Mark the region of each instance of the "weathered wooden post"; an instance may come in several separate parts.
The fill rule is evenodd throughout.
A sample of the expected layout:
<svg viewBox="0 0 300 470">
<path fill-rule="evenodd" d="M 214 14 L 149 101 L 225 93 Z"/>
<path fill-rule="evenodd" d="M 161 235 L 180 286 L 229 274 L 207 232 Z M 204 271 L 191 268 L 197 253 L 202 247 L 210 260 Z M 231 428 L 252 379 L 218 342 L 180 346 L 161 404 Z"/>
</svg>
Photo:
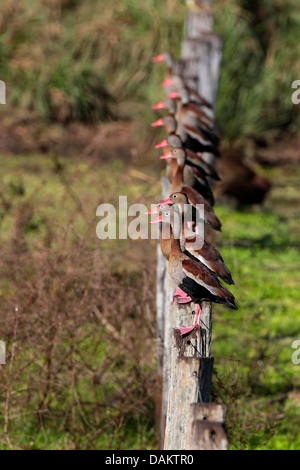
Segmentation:
<svg viewBox="0 0 300 470">
<path fill-rule="evenodd" d="M 165 260 L 158 248 L 157 289 L 157 322 L 159 359 L 158 374 L 159 391 L 161 398 L 161 411 L 159 423 L 160 447 L 171 450 L 198 449 L 226 449 L 228 444 L 223 425 L 225 413 L 220 413 L 220 405 L 209 404 L 213 364 L 211 355 L 212 311 L 210 302 L 202 302 L 202 326 L 200 330 L 195 330 L 186 337 L 181 338 L 176 328 L 192 323 L 193 303 L 187 306 L 177 305 L 176 301 L 172 304 L 172 298 L 175 288 L 169 276 Z M 182 45 L 182 58 L 180 62 L 180 72 L 191 86 L 214 105 L 217 94 L 222 52 L 222 40 L 213 33 L 213 19 L 210 0 L 187 1 L 189 9 L 185 25 L 185 35 Z M 166 177 L 162 181 L 164 199 L 169 195 L 170 185 Z M 213 154 L 202 154 L 207 162 L 213 163 Z M 206 408 L 204 412 L 202 407 L 205 403 Z M 214 116 L 213 109 L 210 115 Z"/>
</svg>

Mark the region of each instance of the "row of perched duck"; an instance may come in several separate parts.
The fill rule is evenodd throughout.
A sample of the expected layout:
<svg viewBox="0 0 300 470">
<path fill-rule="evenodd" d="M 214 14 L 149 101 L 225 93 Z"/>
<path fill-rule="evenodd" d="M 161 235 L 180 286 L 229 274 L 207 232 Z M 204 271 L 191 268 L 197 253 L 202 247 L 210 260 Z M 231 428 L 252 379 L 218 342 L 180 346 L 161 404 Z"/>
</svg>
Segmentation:
<svg viewBox="0 0 300 470">
<path fill-rule="evenodd" d="M 237 309 L 233 295 L 221 282 L 221 280 L 230 285 L 234 284 L 231 274 L 220 253 L 208 239 L 199 226 L 199 221 L 217 231 L 221 231 L 221 223 L 213 210 L 214 200 L 210 181 L 221 180 L 213 166 L 206 162 L 202 156 L 202 152 L 208 152 L 218 157 L 220 156 L 219 148 L 220 130 L 211 113 L 212 105 L 203 97 L 188 86 L 182 76 L 173 72 L 173 68 L 170 64 L 170 56 L 166 54 L 154 57 L 153 62 L 166 61 L 168 66 L 167 79 L 162 83 L 166 89 L 167 99 L 154 105 L 152 109 L 165 109 L 168 113 L 151 125 L 156 126 L 164 126 L 167 136 L 156 148 L 163 148 L 167 151 L 160 157 L 167 162 L 167 173 L 171 186 L 169 198 L 157 205 L 150 213 L 160 215 L 150 223 L 161 223 L 160 242 L 162 253 L 168 261 L 168 270 L 173 281 L 177 287 L 174 296 L 180 304 L 195 302 L 195 312 L 193 325 L 179 328 L 181 335 L 186 335 L 201 325 L 201 302 L 205 300 L 222 304 L 232 309 Z M 199 211 L 200 206 L 205 211 Z"/>
</svg>

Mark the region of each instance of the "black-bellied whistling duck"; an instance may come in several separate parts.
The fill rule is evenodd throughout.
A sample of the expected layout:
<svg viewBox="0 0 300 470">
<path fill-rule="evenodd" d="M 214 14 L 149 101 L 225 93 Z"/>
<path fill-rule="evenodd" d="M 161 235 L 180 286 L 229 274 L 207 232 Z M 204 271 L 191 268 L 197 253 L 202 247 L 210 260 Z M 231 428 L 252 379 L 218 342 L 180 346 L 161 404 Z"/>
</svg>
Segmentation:
<svg viewBox="0 0 300 470">
<path fill-rule="evenodd" d="M 162 221 L 160 217 L 158 219 L 154 219 L 149 223 L 155 223 L 160 222 L 160 246 L 163 256 L 168 260 L 169 260 L 171 249 L 171 234 L 172 228 L 169 224 Z M 186 304 L 192 302 L 192 299 L 184 292 L 181 289 L 177 288 L 173 296 L 173 302 L 175 297 L 177 297 L 177 302 L 180 304 Z M 166 204 L 158 204 L 156 208 L 146 212 L 146 214 L 161 214 L 163 210 L 167 209 L 169 206 Z"/>
<path fill-rule="evenodd" d="M 168 72 L 169 73 L 171 74 L 174 68 L 176 62 L 172 55 L 169 53 L 162 53 L 164 54 L 160 54 L 152 58 L 152 61 L 155 63 L 165 62 L 167 66 Z"/>
<path fill-rule="evenodd" d="M 171 246 L 170 233 L 170 227 L 164 227 L 169 224 L 166 224 L 162 222 L 160 229 L 160 244 L 162 253 L 164 257 L 168 260 L 169 258 Z M 168 199 L 166 203 L 164 201 L 158 204 L 152 209 L 146 212 L 145 214 L 150 215 L 160 215 L 164 210 L 169 208 L 171 203 L 169 199 Z M 193 225 L 192 219 L 191 221 L 186 221 L 186 227 L 188 226 L 188 222 L 191 222 L 191 225 Z M 159 221 L 155 219 L 150 222 L 151 223 L 156 223 Z M 182 224 L 182 228 L 184 227 Z M 166 228 L 165 230 L 163 229 Z"/>
<path fill-rule="evenodd" d="M 155 127 L 163 126 L 165 127 L 168 134 L 168 135 L 175 134 L 179 136 L 181 141 L 181 145 L 184 146 L 187 142 L 187 137 L 185 132 L 180 132 L 180 126 L 175 116 L 171 114 L 168 114 L 163 117 L 152 123 L 152 126 Z"/>
<path fill-rule="evenodd" d="M 188 86 L 183 78 L 180 74 L 181 68 L 182 70 L 185 62 L 180 59 L 176 61 L 170 53 L 159 54 L 159 55 L 152 58 L 152 61 L 155 63 L 165 62 L 167 66 L 167 76 L 164 85 L 167 89 L 172 89 L 185 86 L 191 94 L 192 99 L 197 103 L 201 104 L 212 109 L 212 105 L 205 98 L 200 95 L 194 90 Z"/>
<path fill-rule="evenodd" d="M 174 148 L 171 153 L 177 160 L 178 165 L 177 170 L 171 185 L 171 193 L 178 192 L 182 192 L 186 194 L 189 202 L 192 206 L 197 209 L 197 205 L 204 205 L 204 221 L 212 226 L 216 230 L 221 230 L 221 223 L 215 214 L 211 206 L 207 200 L 200 194 L 192 188 L 184 184 L 183 178 L 183 174 L 184 168 L 186 161 L 186 152 L 181 148 Z"/>
<path fill-rule="evenodd" d="M 186 152 L 187 156 L 187 164 L 194 166 L 201 169 L 205 174 L 207 176 L 213 179 L 217 180 L 221 180 L 218 174 L 212 165 L 206 162 L 203 159 L 200 152 L 197 153 L 183 146 L 183 144 L 179 136 L 175 135 L 170 135 L 161 142 L 154 147 L 157 148 L 166 148 L 167 152 L 170 152 L 173 148 L 177 147 L 184 148 Z"/>
<path fill-rule="evenodd" d="M 176 105 L 176 101 L 173 99 L 167 99 L 162 101 L 161 101 L 152 106 L 152 109 L 155 110 L 159 110 L 164 109 L 168 110 L 169 114 L 174 115 L 175 115 L 177 107 Z"/>
<path fill-rule="evenodd" d="M 180 90 L 173 92 L 168 95 L 168 99 L 175 99 L 176 104 L 176 108 L 175 117 L 179 121 L 181 125 L 185 125 L 190 126 L 196 129 L 199 128 L 205 132 L 206 132 L 208 136 L 212 138 L 212 141 L 218 141 L 220 137 L 220 129 L 215 120 L 210 116 L 200 107 L 195 102 L 191 102 L 191 98 L 189 92 L 185 89 L 180 89 Z M 170 106 L 168 100 L 166 100 L 166 104 Z"/>
<path fill-rule="evenodd" d="M 168 114 L 159 119 L 151 124 L 153 128 L 154 127 L 159 127 L 164 126 L 166 130 L 168 135 L 169 135 L 173 134 L 178 135 L 176 132 L 177 128 L 177 122 L 173 115 L 169 114 Z"/>
<path fill-rule="evenodd" d="M 158 63 L 165 62 L 167 66 L 167 70 L 166 79 L 170 79 L 173 75 L 174 74 L 181 74 L 184 68 L 184 60 L 181 59 L 175 60 L 173 56 L 169 53 L 163 53 L 165 54 L 160 54 L 152 58 L 153 63 Z M 167 83 L 165 86 L 168 93 L 174 90 L 173 84 L 169 87 Z"/>
<path fill-rule="evenodd" d="M 183 172 L 183 180 L 186 185 L 194 189 L 200 194 L 213 206 L 215 201 L 214 200 L 214 196 L 209 183 L 205 174 L 202 169 L 195 166 L 189 164 L 188 159 Z M 169 160 L 173 161 L 169 167 L 167 172 L 170 182 L 173 183 L 178 167 L 178 163 L 171 152 L 163 155 L 159 159 Z"/>
<path fill-rule="evenodd" d="M 213 205 L 214 203 L 214 197 L 205 173 L 202 168 L 194 164 L 190 164 L 190 162 L 187 158 L 186 163 L 187 163 L 184 168 L 183 180 L 187 185 L 192 187 L 201 194 Z M 152 122 L 152 126 L 164 126 L 169 136 L 174 135 L 175 137 L 175 141 L 182 147 L 181 138 L 177 139 L 176 137 L 180 137 L 175 134 L 177 126 L 175 118 L 171 115 L 167 115 L 153 123 Z M 171 153 L 167 153 L 160 158 L 168 160 L 167 172 L 170 182 L 172 182 L 175 174 L 176 174 L 178 164 L 176 159 L 172 157 Z"/>
<path fill-rule="evenodd" d="M 208 163 L 202 158 L 201 153 L 196 153 L 186 148 L 185 149 L 187 156 L 187 163 L 192 166 L 199 168 L 204 172 L 205 176 L 213 179 L 220 182 L 221 178 L 219 176 L 219 175 L 212 165 Z"/>
<path fill-rule="evenodd" d="M 176 144 L 181 147 L 182 143 L 180 137 L 175 134 L 177 125 L 175 120 L 172 115 L 167 115 L 153 123 L 152 122 L 152 126 L 164 126 L 168 134 L 168 138 L 161 143 L 156 145 L 156 148 L 168 147 L 170 153 L 172 146 Z M 174 173 L 176 170 L 176 161 L 167 159 L 167 175 L 171 183 Z M 193 171 L 185 167 L 184 181 L 189 181 L 189 185 L 191 182 L 188 173 Z"/>
<path fill-rule="evenodd" d="M 219 132 L 217 129 L 217 124 L 211 118 L 201 111 L 196 114 L 195 111 L 197 109 L 195 105 L 190 103 L 186 105 L 182 103 L 181 97 L 177 94 L 179 99 L 168 99 L 160 102 L 151 107 L 154 109 L 168 109 L 169 113 L 176 119 L 177 127 L 176 133 L 179 135 L 184 143 L 194 150 L 200 150 L 199 146 L 202 145 L 201 150 L 206 151 L 210 151 L 218 156 L 219 156 L 219 152 L 217 148 L 219 137 Z"/>
<path fill-rule="evenodd" d="M 181 230 L 180 223 L 174 219 L 177 217 L 181 218 L 181 214 L 175 210 L 165 209 L 157 220 L 170 223 L 172 227 L 171 238 L 171 249 L 168 267 L 170 275 L 174 283 L 189 296 L 198 306 L 193 325 L 190 327 L 184 327 L 179 329 L 182 335 L 186 334 L 196 328 L 200 328 L 200 315 L 201 311 L 200 304 L 204 300 L 222 304 L 232 309 L 237 309 L 234 297 L 230 291 L 223 286 L 217 278 L 202 262 L 192 259 L 182 251 L 180 243 L 180 234 Z"/>
<path fill-rule="evenodd" d="M 195 90 L 189 86 L 188 85 L 184 79 L 179 75 L 173 74 L 163 82 L 163 86 L 167 88 L 167 92 L 171 86 L 172 87 L 173 87 L 175 91 L 178 91 L 184 89 L 188 92 L 190 97 L 190 101 L 195 103 L 198 105 L 211 109 L 213 108 L 212 104 Z"/>
<path fill-rule="evenodd" d="M 165 204 L 161 204 L 161 211 L 165 210 L 167 202 L 172 202 L 172 205 L 177 206 L 182 216 L 181 246 L 181 250 L 193 258 L 191 259 L 196 259 L 204 264 L 219 277 L 228 284 L 230 285 L 234 284 L 229 270 L 225 264 L 221 255 L 214 245 L 198 234 L 193 231 L 188 225 L 185 215 L 187 206 L 189 203 L 186 194 L 179 192 L 171 194 L 169 200 L 166 200 Z"/>
<path fill-rule="evenodd" d="M 189 111 L 189 104 L 184 104 L 179 97 L 178 101 L 177 110 L 174 116 L 175 116 L 177 123 L 177 133 L 188 148 L 190 148 L 195 151 L 203 151 L 212 153 L 217 156 L 221 155 L 218 148 L 219 140 L 219 133 L 215 128 L 210 126 L 207 121 L 194 114 Z"/>
<path fill-rule="evenodd" d="M 163 256 L 168 260 L 170 255 L 171 246 L 170 229 L 168 225 L 162 222 L 161 221 L 160 234 L 160 245 Z M 168 204 L 165 204 L 161 203 L 163 204 L 158 204 L 155 208 L 150 210 L 145 213 L 147 214 L 155 214 L 160 215 L 163 210 L 169 208 Z M 157 223 L 156 219 L 154 219 L 154 220 L 149 223 Z"/>
<path fill-rule="evenodd" d="M 202 152 L 210 153 L 216 156 L 216 157 L 220 157 L 220 152 L 218 148 L 217 143 L 212 142 L 212 140 L 203 130 L 192 127 L 184 124 L 182 126 L 178 121 L 178 124 L 176 132 L 180 137 L 183 143 L 184 147 L 188 148 L 194 152 L 199 152 L 204 153 Z"/>
<path fill-rule="evenodd" d="M 220 179 L 218 175 L 212 166 L 205 162 L 201 156 L 201 152 L 197 153 L 189 149 L 185 146 L 183 141 L 180 136 L 177 132 L 177 122 L 174 116 L 169 114 L 155 121 L 152 125 L 154 127 L 164 126 L 168 134 L 168 138 L 156 145 L 156 148 L 161 148 L 167 146 L 174 148 L 175 147 L 184 147 L 186 151 L 187 155 L 187 164 L 199 169 L 207 175 L 214 179 L 218 180 Z"/>
<path fill-rule="evenodd" d="M 225 194 L 236 199 L 236 200 L 240 206 L 256 204 L 261 204 L 272 187 L 272 184 L 270 180 L 256 173 L 242 158 L 243 151 L 239 148 L 231 148 L 222 150 L 222 160 L 216 162 L 222 176 L 222 182 L 215 187 L 218 195 Z"/>
<path fill-rule="evenodd" d="M 178 101 L 174 98 L 169 98 L 159 102 L 152 106 L 152 110 L 159 110 L 164 109 L 168 110 L 169 114 L 176 116 L 182 123 L 186 123 L 187 125 L 198 126 L 198 125 L 205 130 L 210 131 L 214 131 L 219 132 L 219 128 L 217 124 L 214 119 L 210 117 L 203 111 L 197 107 L 194 103 L 190 103 L 183 105 L 178 93 L 178 92 L 170 94 L 168 95 L 170 96 L 178 97 Z"/>
</svg>

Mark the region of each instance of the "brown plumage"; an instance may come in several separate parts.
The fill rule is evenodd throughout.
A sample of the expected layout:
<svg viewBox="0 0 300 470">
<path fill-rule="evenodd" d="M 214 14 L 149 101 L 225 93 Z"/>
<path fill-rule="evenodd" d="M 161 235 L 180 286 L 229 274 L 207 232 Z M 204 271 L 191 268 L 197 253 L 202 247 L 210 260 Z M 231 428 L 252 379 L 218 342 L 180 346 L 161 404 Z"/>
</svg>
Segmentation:
<svg viewBox="0 0 300 470">
<path fill-rule="evenodd" d="M 227 283 L 231 285 L 234 284 L 229 270 L 225 264 L 221 255 L 214 245 L 208 241 L 202 236 L 192 230 L 187 224 L 188 220 L 187 208 L 188 202 L 186 195 L 180 192 L 170 194 L 170 200 L 172 201 L 173 205 L 180 213 L 182 217 L 182 229 L 180 239 L 181 249 L 192 258 L 202 262 L 204 264 L 219 277 Z M 166 205 L 161 207 L 161 212 L 166 209 Z"/>
<path fill-rule="evenodd" d="M 192 188 L 186 185 L 183 180 L 183 172 L 186 161 L 186 154 L 184 150 L 180 148 L 173 148 L 172 151 L 172 155 L 177 159 L 178 167 L 171 186 L 171 193 L 180 192 L 185 193 L 187 197 L 190 204 L 196 209 L 196 206 L 202 204 L 204 207 L 204 221 L 212 226 L 216 230 L 221 230 L 221 223 L 215 214 L 211 206 L 207 200 L 200 194 Z"/>
<path fill-rule="evenodd" d="M 177 104 L 176 108 L 177 110 L 174 116 L 176 120 L 177 124 L 176 132 L 180 137 L 184 145 L 194 151 L 203 151 L 212 153 L 216 156 L 221 155 L 218 148 L 219 136 L 215 131 L 214 128 L 210 128 L 205 121 L 194 115 L 189 112 L 189 105 Z"/>
<path fill-rule="evenodd" d="M 167 131 L 168 135 L 167 139 L 166 139 L 156 146 L 157 148 L 164 147 L 170 152 L 172 148 L 177 147 L 184 148 L 186 152 L 187 156 L 187 164 L 201 169 L 205 174 L 211 178 L 216 180 L 220 180 L 220 178 L 213 166 L 203 160 L 200 152 L 195 152 L 186 147 L 182 141 L 179 135 L 175 133 L 174 129 L 176 129 L 176 122 L 175 118 L 170 115 L 163 117 L 162 120 L 163 124 Z"/>
<path fill-rule="evenodd" d="M 162 212 L 162 221 L 170 223 L 172 227 L 171 238 L 171 250 L 168 265 L 170 275 L 175 284 L 194 300 L 193 301 L 198 304 L 205 300 L 224 304 L 230 308 L 237 309 L 234 297 L 229 290 L 224 287 L 213 273 L 202 262 L 192 259 L 182 251 L 180 243 L 180 235 L 181 229 L 180 222 L 174 218 L 182 216 L 174 210 L 164 209 Z"/>
<path fill-rule="evenodd" d="M 220 137 L 220 129 L 215 120 L 205 113 L 203 109 L 196 104 L 191 101 L 191 97 L 189 93 L 186 88 L 182 88 L 175 93 L 168 95 L 171 96 L 177 97 L 175 117 L 178 123 L 183 126 L 184 125 L 190 126 L 191 128 L 198 129 L 202 130 L 213 144 L 215 142 L 217 143 Z"/>
<path fill-rule="evenodd" d="M 182 250 L 192 258 L 197 260 L 201 262 L 225 282 L 230 285 L 234 284 L 229 270 L 225 264 L 223 259 L 221 255 L 217 249 L 209 242 L 202 237 L 196 234 L 190 236 L 187 231 L 184 231 L 184 238 L 182 242 Z"/>
<path fill-rule="evenodd" d="M 184 167 L 183 176 L 183 180 L 186 185 L 191 187 L 204 196 L 212 206 L 214 203 L 214 197 L 211 188 L 207 179 L 206 174 L 201 165 L 197 165 L 200 160 L 199 155 L 197 162 L 186 159 L 186 164 Z M 168 134 L 167 142 L 174 142 L 182 148 L 182 142 L 179 136 L 175 133 L 177 126 L 175 118 L 171 115 L 167 115 L 155 122 L 154 125 L 159 125 L 163 124 Z M 167 170 L 167 175 L 171 183 L 175 176 L 178 166 L 176 158 L 166 160 L 168 161 Z M 173 136 L 173 139 L 170 137 Z M 169 148 L 170 152 L 171 148 Z"/>
<path fill-rule="evenodd" d="M 195 90 L 189 86 L 182 76 L 173 72 L 173 68 L 169 69 L 167 81 L 168 81 L 168 85 L 167 89 L 172 88 L 178 92 L 185 90 L 189 98 L 189 102 L 192 102 L 199 106 L 208 108 L 212 110 L 212 104 Z"/>
<path fill-rule="evenodd" d="M 231 148 L 222 151 L 222 160 L 216 162 L 219 171 L 222 176 L 222 182 L 218 183 L 216 187 L 218 195 L 225 194 L 234 198 L 242 205 L 249 205 L 262 203 L 272 186 L 271 180 L 259 175 L 242 160 L 242 150 L 237 148 Z"/>
<path fill-rule="evenodd" d="M 185 104 L 182 103 L 182 99 L 179 97 L 172 99 L 168 99 L 160 102 L 153 106 L 153 109 L 168 109 L 170 115 L 176 119 L 176 132 L 180 137 L 185 146 L 194 151 L 203 151 L 210 152 L 218 156 L 220 155 L 218 148 L 219 134 L 219 129 L 214 121 L 201 110 L 196 115 L 196 105 L 191 103 Z"/>
</svg>

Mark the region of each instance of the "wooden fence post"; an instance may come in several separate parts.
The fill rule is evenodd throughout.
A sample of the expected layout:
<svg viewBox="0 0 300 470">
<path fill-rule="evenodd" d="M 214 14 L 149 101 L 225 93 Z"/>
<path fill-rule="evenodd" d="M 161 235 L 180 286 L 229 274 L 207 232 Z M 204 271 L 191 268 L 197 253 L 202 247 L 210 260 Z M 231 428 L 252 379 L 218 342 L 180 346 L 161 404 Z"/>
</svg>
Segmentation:
<svg viewBox="0 0 300 470">
<path fill-rule="evenodd" d="M 185 338 L 181 338 L 175 328 L 192 323 L 194 303 L 187 306 L 177 305 L 176 301 L 172 304 L 172 298 L 175 288 L 168 273 L 166 261 L 158 247 L 157 264 L 157 316 L 158 360 L 158 428 L 160 448 L 179 450 L 189 449 L 228 448 L 227 438 L 223 425 L 225 413 L 220 413 L 220 405 L 209 404 L 213 362 L 211 355 L 212 311 L 210 302 L 202 302 L 202 329 L 194 331 Z M 185 25 L 185 35 L 182 45 L 182 58 L 176 65 L 190 86 L 214 105 L 216 101 L 222 54 L 222 41 L 213 31 L 213 18 L 211 8 L 212 0 L 186 0 L 189 7 Z M 169 196 L 170 184 L 166 177 L 162 177 L 163 199 Z M 214 156 L 207 153 L 202 155 L 206 161 L 213 164 Z M 206 417 L 202 419 L 198 417 L 204 413 L 202 406 L 206 406 Z M 210 114 L 214 118 L 214 109 Z"/>
<path fill-rule="evenodd" d="M 194 403 L 190 405 L 190 411 L 186 442 L 187 444 L 186 450 L 228 450 L 228 440 L 224 424 L 226 412 L 226 407 L 220 404 L 204 403 Z"/>
</svg>

